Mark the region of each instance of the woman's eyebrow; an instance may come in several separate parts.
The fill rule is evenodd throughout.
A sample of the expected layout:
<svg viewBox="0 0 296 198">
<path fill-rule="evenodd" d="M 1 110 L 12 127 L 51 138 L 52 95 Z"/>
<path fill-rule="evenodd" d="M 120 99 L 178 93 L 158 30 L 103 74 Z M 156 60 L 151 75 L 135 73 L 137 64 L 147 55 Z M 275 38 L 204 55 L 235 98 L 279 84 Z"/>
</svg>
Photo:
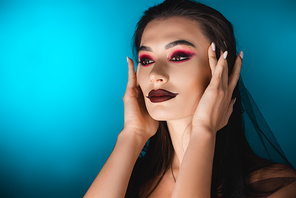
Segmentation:
<svg viewBox="0 0 296 198">
<path fill-rule="evenodd" d="M 185 40 L 178 40 L 174 41 L 170 43 L 165 46 L 165 49 L 168 49 L 173 47 L 177 45 L 185 45 L 190 46 L 195 48 L 196 46 L 190 42 Z"/>
<path fill-rule="evenodd" d="M 165 49 L 168 49 L 173 47 L 177 45 L 185 45 L 190 46 L 195 48 L 196 46 L 190 42 L 185 40 L 177 40 L 172 42 L 171 42 L 165 46 Z M 146 46 L 141 46 L 139 49 L 139 51 L 147 51 L 152 52 L 152 49 L 150 47 Z"/>
<path fill-rule="evenodd" d="M 152 52 L 152 49 L 149 47 L 145 46 L 141 46 L 139 49 L 139 51 L 148 51 Z"/>
</svg>

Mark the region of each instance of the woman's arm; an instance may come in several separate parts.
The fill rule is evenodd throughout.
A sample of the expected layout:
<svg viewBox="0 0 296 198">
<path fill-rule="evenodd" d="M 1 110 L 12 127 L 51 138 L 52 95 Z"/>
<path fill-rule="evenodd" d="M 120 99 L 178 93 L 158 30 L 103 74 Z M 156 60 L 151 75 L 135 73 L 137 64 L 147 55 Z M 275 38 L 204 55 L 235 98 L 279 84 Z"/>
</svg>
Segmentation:
<svg viewBox="0 0 296 198">
<path fill-rule="evenodd" d="M 215 137 L 206 129 L 200 131 L 198 134 L 192 135 L 188 146 L 182 162 L 172 197 L 175 198 L 184 197 L 210 198 L 211 187 L 212 169 L 213 159 L 215 147 Z"/>
<path fill-rule="evenodd" d="M 99 174 L 89 189 L 84 197 L 86 198 L 91 197 L 100 197 L 109 198 L 124 197 L 133 168 L 134 165 L 143 147 L 147 140 L 140 136 L 135 133 L 130 133 L 130 131 L 126 131 L 124 130 L 119 134 L 117 142 L 114 149 L 109 158 L 101 170 Z"/>
<path fill-rule="evenodd" d="M 242 62 L 242 53 L 237 58 L 232 73 L 228 79 L 227 52 L 223 53 L 217 62 L 215 51 L 215 45 L 213 44 L 208 48 L 209 62 L 212 73 L 212 79 L 199 102 L 192 121 L 192 128 L 191 137 L 181 165 L 180 170 L 174 191 L 172 197 L 176 198 L 179 197 L 195 197 L 202 198 L 211 197 L 211 183 L 214 152 L 215 148 L 216 132 L 227 124 L 230 116 L 232 112 L 235 99 L 231 99 L 233 91 L 238 81 Z"/>
<path fill-rule="evenodd" d="M 119 197 L 121 198 L 125 196 L 129 180 L 135 163 L 143 147 L 148 139 L 156 133 L 159 123 L 151 118 L 146 109 L 141 91 L 137 83 L 136 76 L 134 69 L 133 61 L 128 58 L 129 76 L 125 94 L 123 98 L 124 104 L 124 128 L 119 135 L 114 149 L 109 158 L 85 195 L 84 198 L 93 197 L 114 198 Z"/>
</svg>

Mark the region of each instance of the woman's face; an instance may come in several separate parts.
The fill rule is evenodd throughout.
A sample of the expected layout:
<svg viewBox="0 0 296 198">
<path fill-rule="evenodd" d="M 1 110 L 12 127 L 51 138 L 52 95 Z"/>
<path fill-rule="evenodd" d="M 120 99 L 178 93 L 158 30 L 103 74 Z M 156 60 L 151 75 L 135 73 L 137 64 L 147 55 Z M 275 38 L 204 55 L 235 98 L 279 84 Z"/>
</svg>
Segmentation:
<svg viewBox="0 0 296 198">
<path fill-rule="evenodd" d="M 152 118 L 156 120 L 166 120 L 166 121 L 184 118 L 193 115 L 201 97 L 211 78 L 211 71 L 209 65 L 207 52 L 210 42 L 204 36 L 199 28 L 197 22 L 181 17 L 172 17 L 172 18 L 161 20 L 154 20 L 147 25 L 142 36 L 139 53 L 139 62 L 137 70 L 137 76 L 138 82 L 143 92 L 147 109 Z"/>
</svg>

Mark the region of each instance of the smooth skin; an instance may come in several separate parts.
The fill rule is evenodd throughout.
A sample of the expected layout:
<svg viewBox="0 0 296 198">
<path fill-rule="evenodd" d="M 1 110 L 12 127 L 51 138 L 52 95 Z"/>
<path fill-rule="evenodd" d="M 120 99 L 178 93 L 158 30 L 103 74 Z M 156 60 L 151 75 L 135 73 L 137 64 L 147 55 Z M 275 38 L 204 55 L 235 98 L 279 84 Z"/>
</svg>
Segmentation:
<svg viewBox="0 0 296 198">
<path fill-rule="evenodd" d="M 226 59 L 227 52 L 222 53 L 217 61 L 213 46 L 202 34 L 196 22 L 180 17 L 173 17 L 168 19 L 152 21 L 147 26 L 143 34 L 141 45 L 149 46 L 152 50 L 151 55 L 155 57 L 155 63 L 145 69 L 138 65 L 137 75 L 134 71 L 134 65 L 132 60 L 128 58 L 129 77 L 125 94 L 123 98 L 124 104 L 124 127 L 118 137 L 114 150 L 87 192 L 85 198 L 89 197 L 120 198 L 124 197 L 134 165 L 146 141 L 155 134 L 159 124 L 154 118 L 167 121 L 175 152 L 174 160 L 172 165 L 176 182 L 174 183 L 169 169 L 149 198 L 158 197 L 164 198 L 171 197 L 177 198 L 184 197 L 210 198 L 212 168 L 216 137 L 216 132 L 226 125 L 232 112 L 235 99 L 230 98 L 238 81 L 242 63 L 241 55 L 236 58 L 232 73 L 228 77 L 228 68 Z M 196 70 L 197 73 L 202 71 L 205 78 L 200 81 L 209 83 L 199 83 L 195 88 L 200 91 L 194 97 L 194 102 L 185 104 L 190 106 L 191 111 L 181 111 L 175 108 L 176 114 L 172 116 L 174 112 L 164 111 L 184 102 L 182 98 L 183 91 L 177 87 L 178 83 L 174 87 L 174 83 L 180 76 L 176 78 L 176 74 L 181 74 L 185 67 L 185 63 L 190 68 L 193 64 L 197 67 L 204 67 L 209 69 Z M 179 39 L 189 40 L 197 47 L 189 49 L 195 52 L 196 56 L 183 63 L 178 63 L 178 67 L 174 67 L 175 63 L 170 61 L 166 58 L 169 53 L 164 47 L 168 43 Z M 154 88 L 164 88 L 177 90 L 180 94 L 175 98 L 159 104 L 151 104 L 145 97 L 148 91 Z M 277 192 L 276 198 L 286 194 L 293 184 Z M 196 79 L 192 78 L 192 82 Z"/>
</svg>

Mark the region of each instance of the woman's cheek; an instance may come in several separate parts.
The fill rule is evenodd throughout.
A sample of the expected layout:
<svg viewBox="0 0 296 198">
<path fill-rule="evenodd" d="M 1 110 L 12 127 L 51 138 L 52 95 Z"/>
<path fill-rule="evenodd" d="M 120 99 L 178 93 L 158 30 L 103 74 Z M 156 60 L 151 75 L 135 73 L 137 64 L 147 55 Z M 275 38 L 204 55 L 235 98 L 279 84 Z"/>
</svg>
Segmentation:
<svg viewBox="0 0 296 198">
<path fill-rule="evenodd" d="M 139 73 L 137 76 L 137 82 L 141 89 L 144 96 L 145 98 L 145 87 L 144 78 L 143 80 L 144 76 L 143 78 L 140 72 Z"/>
</svg>

